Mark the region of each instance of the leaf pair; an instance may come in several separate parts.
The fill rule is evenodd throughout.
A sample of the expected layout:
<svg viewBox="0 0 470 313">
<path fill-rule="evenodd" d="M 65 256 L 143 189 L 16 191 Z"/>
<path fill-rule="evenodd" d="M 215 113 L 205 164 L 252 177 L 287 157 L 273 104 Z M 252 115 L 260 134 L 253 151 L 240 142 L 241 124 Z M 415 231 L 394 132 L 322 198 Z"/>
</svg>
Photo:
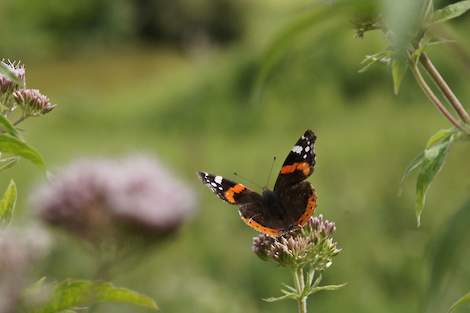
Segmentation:
<svg viewBox="0 0 470 313">
<path fill-rule="evenodd" d="M 100 282 L 84 280 L 73 280 L 69 279 L 57 284 L 54 288 L 46 304 L 34 309 L 32 313 L 45 313 L 68 312 L 74 312 L 80 308 L 87 307 L 97 303 L 104 302 L 131 304 L 157 310 L 158 307 L 154 300 L 147 296 L 126 288 L 117 287 L 108 282 Z"/>
<path fill-rule="evenodd" d="M 425 150 L 412 161 L 403 174 L 400 185 L 402 185 L 405 179 L 417 170 L 419 171 L 416 186 L 416 203 L 415 208 L 418 228 L 420 226 L 421 216 L 423 209 L 425 205 L 427 192 L 433 180 L 442 167 L 451 145 L 454 141 L 458 134 L 457 130 L 453 128 L 440 130 L 429 139 Z"/>
</svg>

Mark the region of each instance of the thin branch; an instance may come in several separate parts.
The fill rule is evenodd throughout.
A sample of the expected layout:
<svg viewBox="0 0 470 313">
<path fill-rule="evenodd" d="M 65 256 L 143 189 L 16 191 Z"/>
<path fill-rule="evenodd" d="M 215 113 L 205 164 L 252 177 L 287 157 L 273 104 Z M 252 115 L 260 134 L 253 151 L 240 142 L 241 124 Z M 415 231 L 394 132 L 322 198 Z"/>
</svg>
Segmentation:
<svg viewBox="0 0 470 313">
<path fill-rule="evenodd" d="M 470 124 L 470 116 L 453 92 L 429 58 L 425 53 L 422 53 L 420 57 L 420 62 L 435 82 L 444 95 L 448 100 L 463 121 Z"/>
<path fill-rule="evenodd" d="M 436 107 L 449 121 L 453 125 L 457 128 L 467 133 L 466 129 L 462 126 L 458 120 L 451 114 L 449 112 L 432 90 L 426 82 L 418 69 L 417 65 L 412 65 L 411 69 L 419 85 L 425 94 L 428 98 Z"/>
</svg>

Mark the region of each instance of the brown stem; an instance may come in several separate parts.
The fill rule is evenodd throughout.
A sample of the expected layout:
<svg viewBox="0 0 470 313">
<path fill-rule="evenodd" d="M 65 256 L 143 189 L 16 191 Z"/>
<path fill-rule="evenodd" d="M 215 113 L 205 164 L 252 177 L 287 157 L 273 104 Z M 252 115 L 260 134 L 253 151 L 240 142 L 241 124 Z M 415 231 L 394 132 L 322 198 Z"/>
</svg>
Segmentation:
<svg viewBox="0 0 470 313">
<path fill-rule="evenodd" d="M 411 69 L 419 85 L 428 98 L 436 107 L 449 121 L 453 125 L 457 128 L 467 133 L 465 129 L 455 117 L 451 114 L 449 112 L 432 90 L 426 82 L 420 72 L 417 65 L 412 65 Z"/>
<path fill-rule="evenodd" d="M 453 92 L 429 58 L 425 53 L 422 53 L 420 57 L 420 62 L 432 78 L 444 95 L 449 101 L 462 120 L 466 123 L 470 123 L 470 116 Z"/>
</svg>

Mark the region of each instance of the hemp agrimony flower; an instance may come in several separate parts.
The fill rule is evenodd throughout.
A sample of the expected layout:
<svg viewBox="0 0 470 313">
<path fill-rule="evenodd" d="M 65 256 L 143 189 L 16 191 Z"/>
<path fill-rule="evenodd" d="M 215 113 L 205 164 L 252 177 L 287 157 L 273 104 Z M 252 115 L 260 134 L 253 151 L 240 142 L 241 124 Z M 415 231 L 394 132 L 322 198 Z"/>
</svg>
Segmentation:
<svg viewBox="0 0 470 313">
<path fill-rule="evenodd" d="M 266 261 L 271 261 L 281 266 L 289 268 L 292 270 L 294 277 L 294 287 L 286 285 L 285 289 L 281 290 L 283 294 L 281 297 L 265 299 L 270 302 L 286 299 L 292 299 L 297 300 L 299 307 L 299 312 L 306 312 L 306 301 L 308 296 L 316 292 L 323 290 L 336 290 L 344 285 L 319 286 L 322 276 L 322 272 L 331 266 L 334 258 L 340 251 L 333 236 L 336 230 L 335 224 L 323 218 L 324 216 L 320 215 L 310 219 L 308 223 L 302 228 L 298 228 L 278 237 L 271 237 L 263 234 L 253 238 L 252 250 L 257 256 Z"/>
<path fill-rule="evenodd" d="M 109 241 L 119 244 L 122 238 L 137 237 L 146 241 L 153 241 L 168 234 L 175 232 L 187 219 L 192 213 L 196 204 L 194 194 L 191 189 L 181 182 L 167 169 L 157 161 L 145 157 L 137 156 L 119 160 L 99 159 L 86 159 L 77 161 L 59 171 L 50 183 L 45 184 L 38 189 L 32 199 L 32 203 L 42 220 L 48 224 L 59 227 L 81 238 L 93 243 L 97 243 Z"/>
<path fill-rule="evenodd" d="M 40 91 L 36 89 L 21 89 L 13 92 L 13 97 L 17 105 L 21 107 L 25 115 L 33 116 L 42 115 L 47 113 L 51 111 L 55 106 L 55 105 L 51 103 L 48 97 L 40 93 Z"/>
<path fill-rule="evenodd" d="M 185 184 L 177 179 L 173 173 L 157 161 L 143 156 L 135 156 L 119 160 L 105 159 L 85 159 L 76 161 L 59 171 L 49 182 L 40 186 L 31 199 L 32 205 L 42 220 L 46 223 L 61 229 L 84 241 L 90 249 L 90 254 L 96 261 L 95 279 L 109 279 L 113 271 L 130 260 L 138 260 L 143 253 L 148 253 L 153 246 L 175 233 L 192 214 L 197 203 L 193 191 Z"/>
</svg>

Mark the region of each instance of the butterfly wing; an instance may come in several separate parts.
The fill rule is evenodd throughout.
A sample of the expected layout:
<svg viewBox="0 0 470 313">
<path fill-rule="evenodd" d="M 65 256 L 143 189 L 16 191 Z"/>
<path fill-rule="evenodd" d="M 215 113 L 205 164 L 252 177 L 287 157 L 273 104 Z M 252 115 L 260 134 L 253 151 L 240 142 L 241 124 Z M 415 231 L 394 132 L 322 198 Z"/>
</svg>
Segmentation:
<svg viewBox="0 0 470 313">
<path fill-rule="evenodd" d="M 204 172 L 199 172 L 198 174 L 202 182 L 207 186 L 221 199 L 233 205 L 239 205 L 239 211 L 241 219 L 249 226 L 257 231 L 262 232 L 271 236 L 277 236 L 281 233 L 279 230 L 273 227 L 269 227 L 265 217 L 266 208 L 264 207 L 261 195 L 249 189 L 243 185 L 226 179 L 221 176 L 217 176 Z"/>
<path fill-rule="evenodd" d="M 313 214 L 317 203 L 317 198 L 314 190 L 312 186 L 309 182 L 305 181 L 313 172 L 315 164 L 315 157 L 314 146 L 316 139 L 315 134 L 310 130 L 306 130 L 304 134 L 299 138 L 287 157 L 282 166 L 274 187 L 274 192 L 278 195 L 282 205 L 287 211 L 291 225 L 305 225 Z"/>
<path fill-rule="evenodd" d="M 300 137 L 292 149 L 289 153 L 282 166 L 277 179 L 275 183 L 274 190 L 275 193 L 279 193 L 279 191 L 299 183 L 306 179 L 313 173 L 315 162 L 315 157 L 314 146 L 316 139 L 315 134 L 310 130 L 306 130 L 304 134 Z"/>
<path fill-rule="evenodd" d="M 221 199 L 231 204 L 238 205 L 255 202 L 261 201 L 261 196 L 257 193 L 249 189 L 242 184 L 234 182 L 230 180 L 226 179 L 221 176 L 217 176 L 210 174 L 206 172 L 199 172 L 198 174 L 202 182 L 210 189 Z"/>
</svg>

